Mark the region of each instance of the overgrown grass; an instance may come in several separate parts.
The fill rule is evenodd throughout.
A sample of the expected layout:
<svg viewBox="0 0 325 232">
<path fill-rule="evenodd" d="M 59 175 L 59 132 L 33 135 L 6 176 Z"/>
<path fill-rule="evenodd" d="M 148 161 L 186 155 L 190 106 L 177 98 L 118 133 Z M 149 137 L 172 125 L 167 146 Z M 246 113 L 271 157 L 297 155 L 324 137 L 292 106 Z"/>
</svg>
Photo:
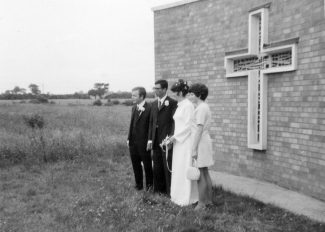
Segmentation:
<svg viewBox="0 0 325 232">
<path fill-rule="evenodd" d="M 27 165 L 45 161 L 72 160 L 81 156 L 97 155 L 102 156 L 113 151 L 114 147 L 119 144 L 125 144 L 128 119 L 130 114 L 130 108 L 123 106 L 117 106 L 106 108 L 96 108 L 84 106 L 72 107 L 66 106 L 44 105 L 33 105 L 28 104 L 16 106 L 1 106 L 0 117 L 0 166 L 7 166 L 11 164 L 23 163 Z M 45 124 L 42 129 L 32 128 L 27 124 L 25 118 L 32 114 L 37 114 L 44 118 Z"/>
<path fill-rule="evenodd" d="M 29 130 L 22 121 L 21 116 L 36 112 L 48 119 L 45 128 L 44 135 L 46 142 L 46 149 L 59 154 L 73 154 L 73 159 L 60 159 L 56 162 L 39 163 L 26 165 L 26 159 L 15 165 L 3 165 L 0 169 L 0 231 L 70 231 L 89 231 L 93 232 L 102 231 L 227 231 L 232 232 L 255 231 L 294 231 L 317 232 L 325 231 L 325 225 L 311 221 L 304 217 L 294 215 L 278 208 L 258 202 L 249 198 L 237 196 L 218 188 L 214 189 L 214 205 L 205 211 L 198 212 L 194 211 L 192 206 L 180 207 L 172 203 L 167 197 L 133 189 L 133 173 L 125 141 L 131 108 L 123 106 L 106 108 L 49 106 L 34 106 L 26 105 L 26 109 L 19 106 L 2 107 L 0 113 L 1 149 L 3 149 L 2 141 L 6 141 L 7 150 L 18 156 L 17 150 L 32 149 L 37 153 L 36 148 L 31 148 L 29 142 Z M 26 143 L 21 145 L 22 140 Z"/>
</svg>

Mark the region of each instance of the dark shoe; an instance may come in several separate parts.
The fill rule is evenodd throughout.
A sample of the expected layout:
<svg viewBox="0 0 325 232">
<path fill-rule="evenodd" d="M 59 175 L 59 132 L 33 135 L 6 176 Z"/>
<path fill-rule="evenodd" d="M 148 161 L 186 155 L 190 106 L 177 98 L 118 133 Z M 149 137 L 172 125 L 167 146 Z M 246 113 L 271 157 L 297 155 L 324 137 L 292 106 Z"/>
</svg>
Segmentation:
<svg viewBox="0 0 325 232">
<path fill-rule="evenodd" d="M 192 203 L 193 208 L 194 207 L 196 207 L 198 203 L 198 201 L 194 203 Z"/>
</svg>

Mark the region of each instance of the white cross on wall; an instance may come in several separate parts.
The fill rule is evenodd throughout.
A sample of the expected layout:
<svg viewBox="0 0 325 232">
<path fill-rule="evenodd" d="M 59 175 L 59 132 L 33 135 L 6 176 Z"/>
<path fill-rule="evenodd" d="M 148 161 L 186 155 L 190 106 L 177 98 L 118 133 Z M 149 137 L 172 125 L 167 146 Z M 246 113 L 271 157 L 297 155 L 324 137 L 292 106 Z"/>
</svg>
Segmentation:
<svg viewBox="0 0 325 232">
<path fill-rule="evenodd" d="M 284 41 L 280 41 L 272 43 L 268 43 L 268 24 L 270 3 L 254 9 L 249 12 L 249 28 L 248 49 L 243 49 L 235 51 L 226 52 L 225 61 L 226 76 L 227 78 L 248 76 L 248 125 L 247 129 L 248 141 L 248 147 L 254 149 L 261 150 L 265 150 L 267 146 L 267 78 L 268 74 L 292 71 L 297 70 L 297 48 L 298 38 L 289 39 Z"/>
</svg>

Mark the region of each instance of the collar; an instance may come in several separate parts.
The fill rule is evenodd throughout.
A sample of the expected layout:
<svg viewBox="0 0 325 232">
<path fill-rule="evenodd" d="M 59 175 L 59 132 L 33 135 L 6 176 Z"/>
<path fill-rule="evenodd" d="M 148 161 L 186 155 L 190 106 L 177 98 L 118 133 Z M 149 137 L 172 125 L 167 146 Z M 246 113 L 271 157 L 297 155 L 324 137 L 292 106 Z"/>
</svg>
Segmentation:
<svg viewBox="0 0 325 232">
<path fill-rule="evenodd" d="M 145 101 L 144 99 L 141 103 L 137 104 L 137 108 L 142 107 L 144 107 Z"/>
<path fill-rule="evenodd" d="M 178 102 L 177 105 L 180 106 L 184 104 L 189 101 L 187 98 L 184 98 L 184 99 Z"/>
<path fill-rule="evenodd" d="M 160 103 L 162 104 L 165 100 L 167 97 L 167 93 L 165 96 L 159 99 L 158 97 L 158 101 L 162 102 Z"/>
</svg>

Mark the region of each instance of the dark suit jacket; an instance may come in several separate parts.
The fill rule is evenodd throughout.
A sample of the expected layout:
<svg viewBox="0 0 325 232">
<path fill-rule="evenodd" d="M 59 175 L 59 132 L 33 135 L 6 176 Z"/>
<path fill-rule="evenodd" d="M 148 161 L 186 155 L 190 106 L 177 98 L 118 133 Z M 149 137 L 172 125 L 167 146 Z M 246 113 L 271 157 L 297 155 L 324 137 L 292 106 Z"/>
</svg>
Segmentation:
<svg viewBox="0 0 325 232">
<path fill-rule="evenodd" d="M 152 140 L 153 147 L 156 144 L 160 144 L 162 141 L 167 135 L 170 136 L 173 134 L 174 130 L 174 123 L 173 116 L 176 110 L 177 106 L 177 101 L 176 101 L 168 96 L 167 96 L 165 100 L 160 109 L 158 109 L 158 99 L 153 102 L 152 101 L 151 108 L 150 123 L 149 128 L 149 140 Z"/>
<path fill-rule="evenodd" d="M 133 106 L 132 111 L 131 120 L 130 124 L 128 137 L 129 143 L 130 146 L 134 146 L 135 144 L 141 149 L 147 150 L 146 149 L 148 138 L 148 134 L 150 115 L 151 109 L 151 105 L 146 102 L 145 102 L 144 106 L 145 110 L 141 113 L 137 110 L 137 105 Z"/>
</svg>

